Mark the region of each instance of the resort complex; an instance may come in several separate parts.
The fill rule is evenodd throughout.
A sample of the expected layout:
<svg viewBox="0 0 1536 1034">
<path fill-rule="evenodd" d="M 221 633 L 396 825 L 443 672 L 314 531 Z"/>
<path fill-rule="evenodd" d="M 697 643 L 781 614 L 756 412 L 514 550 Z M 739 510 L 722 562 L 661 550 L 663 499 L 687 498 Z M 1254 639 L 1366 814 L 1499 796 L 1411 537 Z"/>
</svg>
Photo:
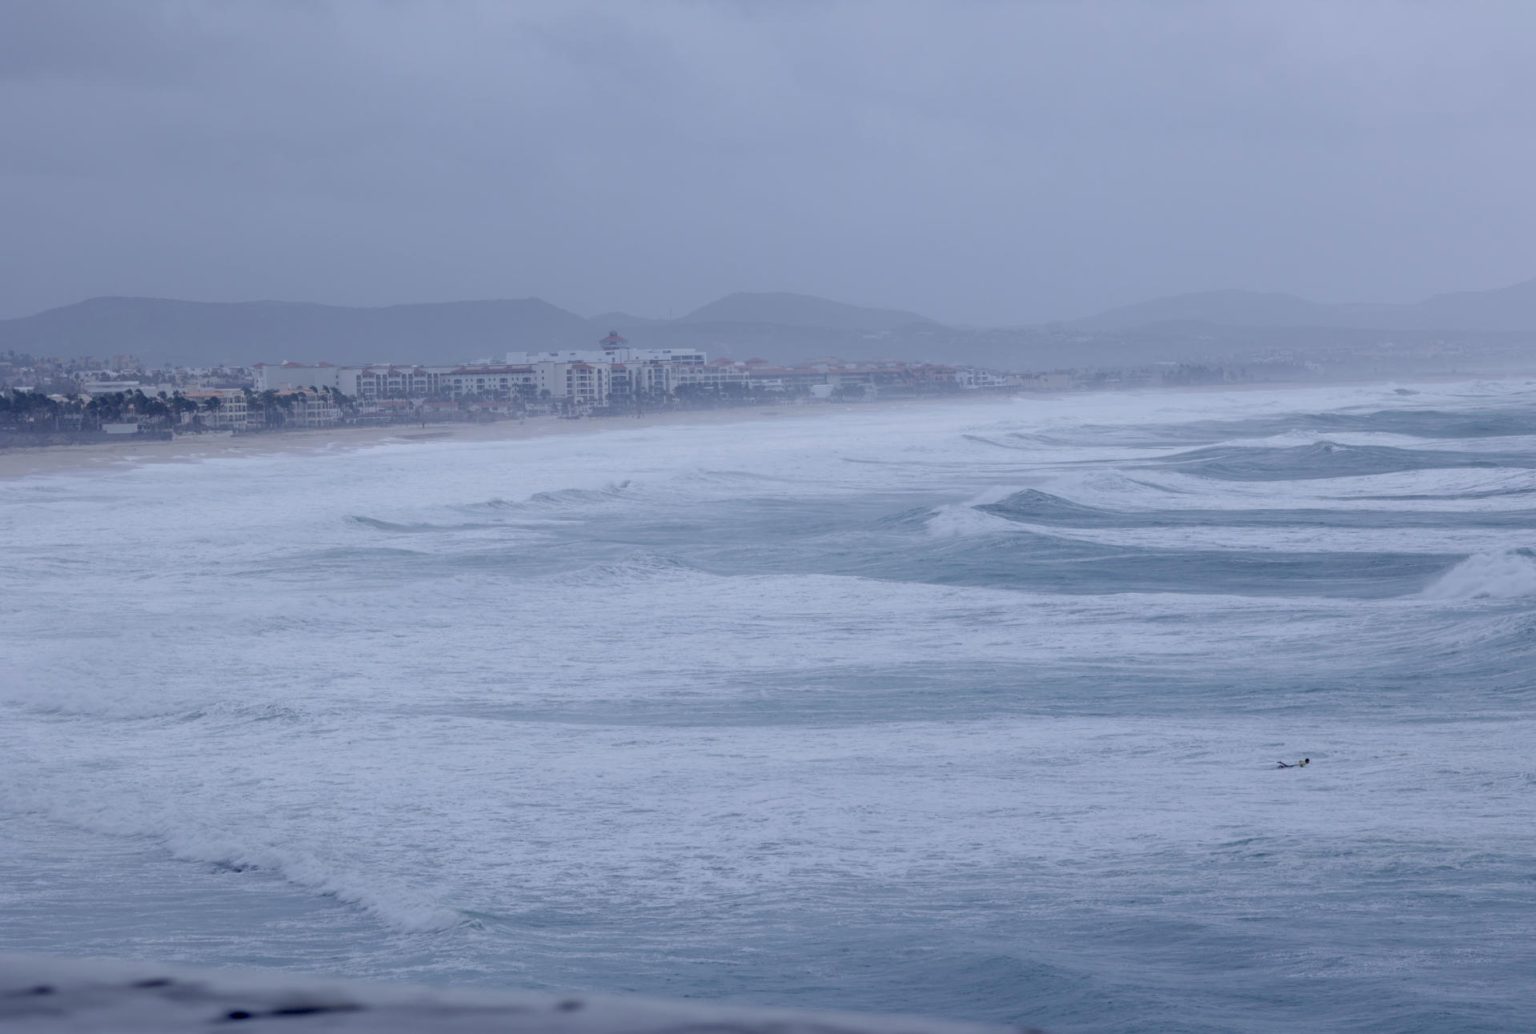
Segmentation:
<svg viewBox="0 0 1536 1034">
<path fill-rule="evenodd" d="M 1075 378 L 1065 372 L 1021 374 L 926 362 L 817 360 L 791 367 L 761 360 L 710 359 L 706 351 L 690 348 L 635 348 L 612 332 L 591 349 L 507 352 L 501 359 L 449 365 L 387 363 L 360 365 L 287 361 L 240 368 L 177 368 L 147 371 L 132 356 L 64 361 L 13 355 L 0 358 L 0 433 L 90 436 L 223 432 L 315 428 L 339 425 L 519 418 L 548 415 L 571 418 L 642 413 L 659 409 L 929 396 L 989 389 L 1046 390 L 1072 387 Z"/>
</svg>

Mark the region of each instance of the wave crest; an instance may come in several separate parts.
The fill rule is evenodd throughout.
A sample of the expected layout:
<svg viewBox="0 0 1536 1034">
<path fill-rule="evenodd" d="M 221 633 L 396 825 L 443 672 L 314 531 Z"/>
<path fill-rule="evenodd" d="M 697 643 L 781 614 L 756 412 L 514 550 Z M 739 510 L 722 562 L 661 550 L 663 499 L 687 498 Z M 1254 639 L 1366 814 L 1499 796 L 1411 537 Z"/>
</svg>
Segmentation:
<svg viewBox="0 0 1536 1034">
<path fill-rule="evenodd" d="M 1423 591 L 1422 596 L 1431 599 L 1511 599 L 1536 595 L 1536 553 L 1529 549 L 1518 549 L 1499 553 L 1487 553 L 1470 556 L 1450 569 Z"/>
</svg>

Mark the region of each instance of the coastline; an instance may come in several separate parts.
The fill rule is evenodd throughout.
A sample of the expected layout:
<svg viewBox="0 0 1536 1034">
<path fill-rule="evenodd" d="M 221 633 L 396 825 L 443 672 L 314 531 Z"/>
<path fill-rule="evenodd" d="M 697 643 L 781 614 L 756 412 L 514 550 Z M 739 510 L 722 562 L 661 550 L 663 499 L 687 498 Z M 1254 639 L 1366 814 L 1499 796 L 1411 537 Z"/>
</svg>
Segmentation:
<svg viewBox="0 0 1536 1034">
<path fill-rule="evenodd" d="M 658 410 L 639 417 L 586 417 L 579 419 L 544 416 L 479 423 L 456 422 L 333 427 L 236 435 L 187 435 L 170 440 L 142 439 L 74 445 L 0 447 L 0 481 L 165 463 L 191 463 L 206 459 L 279 454 L 332 454 L 383 445 L 451 441 L 474 442 L 505 441 L 663 426 L 706 426 L 895 411 L 916 407 L 970 405 L 1011 401 L 1055 401 L 1068 397 L 1059 392 L 1009 391 L 848 402 L 747 405 L 712 409 Z M 1141 386 L 1101 390 L 1136 392 L 1152 390 L 1182 395 L 1352 385 L 1427 385 L 1491 379 L 1530 378 L 1532 374 L 1505 372 L 1497 374 L 1429 374 L 1386 379 L 1350 379 L 1322 382 L 1249 382 L 1203 385 Z"/>
<path fill-rule="evenodd" d="M 76 445 L 55 445 L 0 448 L 0 480 L 114 469 L 159 463 L 191 463 L 208 459 L 279 454 L 332 454 L 383 445 L 454 441 L 465 442 L 511 441 L 565 435 L 580 435 L 663 426 L 708 426 L 889 411 L 919 406 L 1000 402 L 1017 396 L 991 394 L 856 402 L 660 411 L 637 417 L 588 417 L 574 420 L 551 416 L 483 423 L 397 424 L 361 427 L 349 426 L 235 435 L 189 435 L 170 440 L 134 440 Z"/>
</svg>

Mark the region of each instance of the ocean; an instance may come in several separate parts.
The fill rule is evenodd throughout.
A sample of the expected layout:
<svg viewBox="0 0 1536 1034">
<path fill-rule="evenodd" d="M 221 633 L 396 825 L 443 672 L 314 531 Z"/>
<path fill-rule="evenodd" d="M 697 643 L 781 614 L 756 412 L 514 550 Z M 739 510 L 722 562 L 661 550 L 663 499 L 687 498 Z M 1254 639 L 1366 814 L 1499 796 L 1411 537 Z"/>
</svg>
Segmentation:
<svg viewBox="0 0 1536 1034">
<path fill-rule="evenodd" d="M 739 423 L 638 427 L 506 442 L 391 441 L 364 449 L 158 463 L 0 481 L 0 950 L 283 968 L 372 979 L 620 993 L 1016 1021 L 1072 1032 L 1529 1031 L 1536 991 L 1536 381 L 1097 394 L 760 415 Z"/>
</svg>

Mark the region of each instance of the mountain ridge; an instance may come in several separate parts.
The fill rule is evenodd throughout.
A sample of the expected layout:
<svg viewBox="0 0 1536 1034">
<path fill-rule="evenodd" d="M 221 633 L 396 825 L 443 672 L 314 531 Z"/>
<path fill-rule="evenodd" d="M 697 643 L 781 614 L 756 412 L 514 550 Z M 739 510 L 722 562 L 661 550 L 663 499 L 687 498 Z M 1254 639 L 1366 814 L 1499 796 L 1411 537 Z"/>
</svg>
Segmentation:
<svg viewBox="0 0 1536 1034">
<path fill-rule="evenodd" d="M 1071 322 L 1073 327 L 1102 332 L 1124 332 L 1166 323 L 1189 323 L 1224 327 L 1279 328 L 1283 327 L 1466 332 L 1536 332 L 1536 278 L 1492 289 L 1443 293 L 1412 303 L 1322 303 L 1288 294 L 1231 289 L 1177 294 L 1112 308 Z"/>
<path fill-rule="evenodd" d="M 509 351 L 592 347 L 610 329 L 620 329 L 636 346 L 682 344 L 719 350 L 740 341 L 758 351 L 763 341 L 782 337 L 809 356 L 847 345 L 849 336 L 915 323 L 938 326 L 915 313 L 861 307 L 807 295 L 742 293 L 723 297 L 675 320 L 651 319 L 613 311 L 589 319 L 537 298 L 473 300 L 362 307 L 271 300 L 211 302 L 131 296 L 100 296 L 0 322 L 0 349 L 48 355 L 135 355 L 153 364 L 200 366 L 290 360 L 346 363 L 395 362 L 451 363 L 498 357 Z"/>
<path fill-rule="evenodd" d="M 736 292 L 704 305 L 681 317 L 677 322 L 690 323 L 758 324 L 866 331 L 889 330 L 913 324 L 931 324 L 936 322 L 913 312 L 857 306 L 814 296 L 784 292 Z"/>
<path fill-rule="evenodd" d="M 239 365 L 286 360 L 351 364 L 386 362 L 455 363 L 498 358 L 509 351 L 590 348 L 611 329 L 639 347 L 696 347 L 716 356 L 761 356 L 778 363 L 829 355 L 1021 366 L 1092 361 L 1101 354 L 1129 362 L 1166 356 L 1179 339 L 1194 341 L 1209 329 L 1241 348 L 1245 331 L 1274 342 L 1274 335 L 1327 333 L 1536 333 L 1536 279 L 1489 290 L 1444 293 L 1406 304 L 1322 303 L 1283 293 L 1233 290 L 1205 291 L 1157 298 L 1065 323 L 1005 328 L 953 328 L 909 311 L 862 307 L 808 295 L 742 292 L 725 296 L 674 319 L 647 318 L 614 311 L 587 318 L 537 298 L 410 303 L 365 308 L 279 300 L 208 302 L 126 296 L 102 296 L 0 322 L 0 350 L 58 356 L 134 354 L 152 365 Z"/>
</svg>

